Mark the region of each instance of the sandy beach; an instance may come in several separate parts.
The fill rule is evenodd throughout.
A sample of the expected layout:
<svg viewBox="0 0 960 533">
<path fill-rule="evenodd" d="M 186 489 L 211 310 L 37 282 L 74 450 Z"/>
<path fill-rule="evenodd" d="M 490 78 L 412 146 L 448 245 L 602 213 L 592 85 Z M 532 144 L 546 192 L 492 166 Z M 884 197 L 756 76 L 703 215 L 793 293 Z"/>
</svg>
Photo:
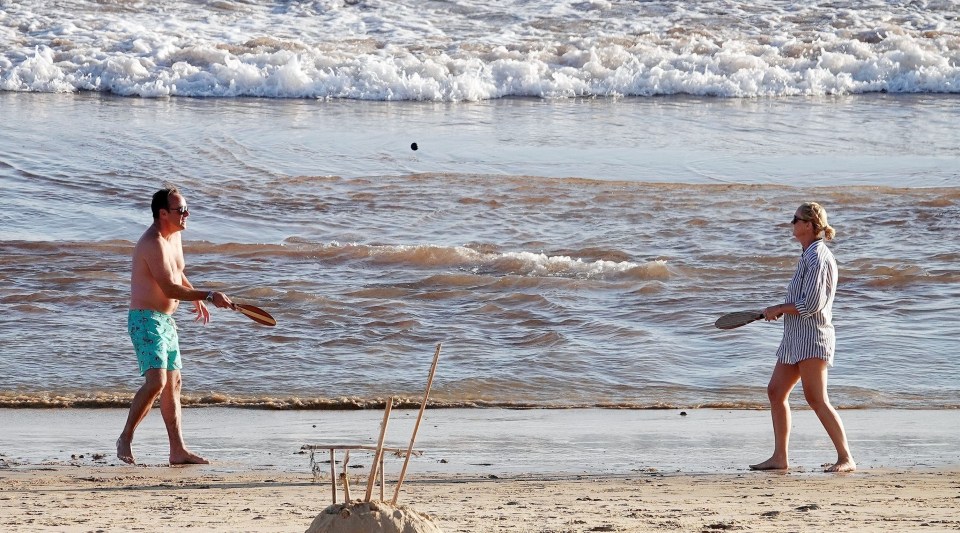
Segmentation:
<svg viewBox="0 0 960 533">
<path fill-rule="evenodd" d="M 960 531 L 960 463 L 956 444 L 960 427 L 958 411 L 855 410 L 842 412 L 861 468 L 853 474 L 831 475 L 819 471 L 834 453 L 810 410 L 795 411 L 792 469 L 785 473 L 749 472 L 745 465 L 770 450 L 769 413 L 761 411 L 692 410 L 684 416 L 672 410 L 544 410 L 457 409 L 428 411 L 416 447 L 423 454 L 413 459 L 398 502 L 430 515 L 445 532 L 732 531 Z M 0 531 L 306 531 L 314 517 L 332 502 L 326 451 L 316 457 L 320 475 L 314 478 L 304 444 L 368 442 L 375 437 L 380 413 L 373 410 L 347 412 L 186 409 L 184 433 L 195 449 L 214 461 L 211 465 L 184 467 L 164 466 L 165 440 L 158 416 L 149 416 L 134 445 L 142 466 L 123 465 L 113 455 L 111 444 L 124 416 L 122 409 L 1 410 L 0 422 Z M 355 453 L 348 464 L 353 498 L 363 494 L 370 462 L 368 454 Z M 403 448 L 416 411 L 396 411 L 386 445 Z M 391 497 L 402 461 L 390 456 L 385 462 L 387 499 Z"/>
<path fill-rule="evenodd" d="M 475 476 L 418 477 L 404 484 L 400 503 L 430 515 L 443 531 L 456 532 L 723 531 L 879 531 L 960 531 L 960 474 L 957 470 L 913 469 L 909 470 L 870 470 L 848 475 L 759 473 L 686 475 L 651 472 L 619 477 L 605 476 L 480 478 Z M 305 531 L 314 517 L 332 501 L 328 481 L 313 482 L 310 476 L 276 472 L 214 473 L 203 467 L 100 467 L 59 465 L 0 470 L 0 526 L 6 531 L 278 531 Z"/>
</svg>

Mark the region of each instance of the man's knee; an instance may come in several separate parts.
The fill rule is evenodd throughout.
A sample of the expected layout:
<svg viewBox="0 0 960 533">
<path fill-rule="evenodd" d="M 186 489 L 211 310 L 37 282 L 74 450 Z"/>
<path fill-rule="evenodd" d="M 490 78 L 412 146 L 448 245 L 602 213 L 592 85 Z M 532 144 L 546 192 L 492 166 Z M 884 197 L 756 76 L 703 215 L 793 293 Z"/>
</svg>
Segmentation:
<svg viewBox="0 0 960 533">
<path fill-rule="evenodd" d="M 182 380 L 181 375 L 179 371 L 169 372 L 169 374 L 167 377 L 166 384 L 165 388 L 176 392 L 180 390 L 182 386 Z"/>
<path fill-rule="evenodd" d="M 145 375 L 145 381 L 142 387 L 144 391 L 155 396 L 159 395 L 167 385 L 168 380 L 165 372 L 157 369 L 150 369 Z"/>
</svg>

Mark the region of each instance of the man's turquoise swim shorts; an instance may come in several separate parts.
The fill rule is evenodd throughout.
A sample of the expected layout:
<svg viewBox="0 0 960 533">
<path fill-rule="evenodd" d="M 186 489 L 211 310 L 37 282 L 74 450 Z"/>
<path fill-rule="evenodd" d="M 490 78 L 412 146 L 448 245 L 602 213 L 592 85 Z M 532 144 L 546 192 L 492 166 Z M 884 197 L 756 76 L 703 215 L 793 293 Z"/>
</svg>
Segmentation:
<svg viewBox="0 0 960 533">
<path fill-rule="evenodd" d="M 128 331 L 137 355 L 140 372 L 142 376 L 150 369 L 180 370 L 182 367 L 176 324 L 172 316 L 152 310 L 138 310 L 130 309 L 128 315 Z"/>
</svg>

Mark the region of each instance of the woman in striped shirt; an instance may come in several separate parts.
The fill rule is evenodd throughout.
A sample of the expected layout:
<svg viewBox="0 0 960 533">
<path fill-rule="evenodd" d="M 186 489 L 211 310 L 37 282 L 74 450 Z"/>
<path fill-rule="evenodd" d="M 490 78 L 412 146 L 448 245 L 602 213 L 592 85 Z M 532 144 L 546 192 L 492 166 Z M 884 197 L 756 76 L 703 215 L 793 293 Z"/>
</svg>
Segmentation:
<svg viewBox="0 0 960 533">
<path fill-rule="evenodd" d="M 795 272 L 788 286 L 785 303 L 768 307 L 763 312 L 766 320 L 771 321 L 784 317 L 784 334 L 777 353 L 777 362 L 767 388 L 773 423 L 775 442 L 774 453 L 767 461 L 749 466 L 755 470 L 779 470 L 789 468 L 788 445 L 791 423 L 789 395 L 798 382 L 802 382 L 805 399 L 817 415 L 836 448 L 838 457 L 836 463 L 826 469 L 827 472 L 849 472 L 855 470 L 856 466 L 848 446 L 843 425 L 836 411 L 829 402 L 827 391 L 828 369 L 833 363 L 835 344 L 834 328 L 832 324 L 832 308 L 837 284 L 837 266 L 833 255 L 824 242 L 833 238 L 835 231 L 828 223 L 826 212 L 821 205 L 811 202 L 802 204 L 796 211 L 792 221 L 793 235 L 802 244 L 803 252 Z"/>
</svg>

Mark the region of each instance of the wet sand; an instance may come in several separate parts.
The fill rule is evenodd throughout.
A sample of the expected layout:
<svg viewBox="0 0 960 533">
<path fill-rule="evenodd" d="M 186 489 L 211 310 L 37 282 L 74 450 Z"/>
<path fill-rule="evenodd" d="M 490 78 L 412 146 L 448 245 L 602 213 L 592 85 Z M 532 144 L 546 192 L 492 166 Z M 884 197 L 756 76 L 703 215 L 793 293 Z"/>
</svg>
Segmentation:
<svg viewBox="0 0 960 533">
<path fill-rule="evenodd" d="M 411 460 L 410 473 L 446 475 L 622 475 L 650 471 L 692 474 L 732 474 L 745 472 L 747 465 L 767 459 L 774 445 L 768 410 L 691 409 L 687 410 L 563 409 L 427 409 L 415 444 L 424 454 Z M 230 408 L 185 408 L 183 416 L 183 434 L 189 447 L 213 461 L 212 470 L 230 473 L 264 469 L 295 474 L 309 471 L 309 459 L 301 450 L 301 446 L 334 443 L 376 444 L 382 412 L 375 410 L 346 411 L 264 410 Z M 125 409 L 0 409 L 0 457 L 11 465 L 76 464 L 87 466 L 123 466 L 114 456 L 114 444 L 125 421 Z M 841 412 L 853 453 L 861 469 L 960 468 L 960 410 L 845 410 Z M 836 458 L 833 446 L 810 409 L 794 409 L 791 449 L 792 466 L 798 471 L 817 472 L 822 464 Z M 151 412 L 136 433 L 134 449 L 138 462 L 155 467 L 167 463 L 167 437 L 158 411 Z M 417 414 L 417 409 L 393 409 L 386 437 L 387 446 L 406 448 Z M 399 473 L 400 461 L 387 460 L 386 474 Z M 95 454 L 104 457 L 100 463 L 90 460 Z M 362 463 L 358 455 L 351 464 Z"/>
</svg>

